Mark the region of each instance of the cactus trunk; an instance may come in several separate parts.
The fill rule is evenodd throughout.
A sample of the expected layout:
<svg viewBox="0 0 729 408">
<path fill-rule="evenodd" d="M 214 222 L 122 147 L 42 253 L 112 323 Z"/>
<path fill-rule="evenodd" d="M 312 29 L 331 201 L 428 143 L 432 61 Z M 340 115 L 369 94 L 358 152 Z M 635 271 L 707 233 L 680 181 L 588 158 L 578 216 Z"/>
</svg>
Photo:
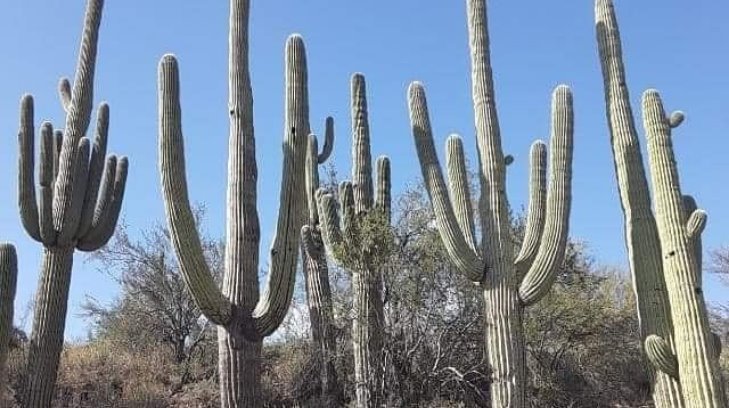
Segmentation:
<svg viewBox="0 0 729 408">
<path fill-rule="evenodd" d="M 17 282 L 17 255 L 14 246 L 8 243 L 0 242 L 0 402 L 4 402 L 6 388 L 9 386 L 6 375 L 6 364 L 8 353 L 8 347 L 12 338 L 13 330 L 14 303 L 15 299 Z"/>
<path fill-rule="evenodd" d="M 98 37 L 104 0 L 88 0 L 75 80 L 72 87 L 69 80 L 62 79 L 59 86 L 62 107 L 66 112 L 66 123 L 63 131 L 54 131 L 52 125 L 46 121 L 41 127 L 39 182 L 40 201 L 36 201 L 36 189 L 34 177 L 34 107 L 32 95 L 22 97 L 19 137 L 20 158 L 19 163 L 19 199 L 21 219 L 28 234 L 45 246 L 36 300 L 23 400 L 26 407 L 49 407 L 53 396 L 57 369 L 62 349 L 74 250 L 94 251 L 104 245 L 113 234 L 122 205 L 129 163 L 125 157 L 106 156 L 109 116 L 109 108 L 105 102 L 100 105 L 97 116 L 96 134 L 93 141 L 85 136 L 91 121 L 93 98 L 93 87 Z"/>
<path fill-rule="evenodd" d="M 219 379 L 221 394 L 221 407 L 225 408 L 242 407 L 253 407 L 260 406 L 261 397 L 260 380 L 262 342 L 258 341 L 252 342 L 243 338 L 231 339 L 232 334 L 223 328 L 218 326 L 218 349 Z"/>
</svg>

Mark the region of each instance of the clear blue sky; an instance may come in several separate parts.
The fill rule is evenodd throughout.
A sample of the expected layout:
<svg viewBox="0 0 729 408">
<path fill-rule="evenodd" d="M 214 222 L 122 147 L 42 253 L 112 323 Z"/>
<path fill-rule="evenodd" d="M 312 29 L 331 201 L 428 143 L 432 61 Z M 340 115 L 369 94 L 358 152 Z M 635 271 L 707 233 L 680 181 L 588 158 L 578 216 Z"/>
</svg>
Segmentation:
<svg viewBox="0 0 729 408">
<path fill-rule="evenodd" d="M 416 79 L 425 82 L 439 147 L 449 132 L 461 132 L 472 158 L 475 153 L 464 1 L 442 2 L 417 0 L 307 1 L 253 1 L 251 23 L 251 59 L 259 172 L 259 201 L 264 251 L 268 248 L 277 210 L 283 128 L 283 45 L 288 33 L 303 33 L 308 51 L 312 124 L 319 131 L 327 114 L 335 116 L 337 135 L 334 160 L 340 173 L 349 173 L 349 77 L 353 71 L 365 72 L 368 83 L 373 154 L 390 154 L 393 165 L 393 186 L 398 191 L 420 177 L 408 120 L 405 91 L 409 82 Z M 209 230 L 216 235 L 223 234 L 227 137 L 227 54 L 228 6 L 227 1 L 107 0 L 102 25 L 95 97 L 111 104 L 110 151 L 129 155 L 131 166 L 123 214 L 134 231 L 163 218 L 157 163 L 157 62 L 165 52 L 174 52 L 180 59 L 189 184 L 193 200 L 207 204 Z M 548 136 L 550 91 L 561 82 L 573 87 L 576 117 L 572 236 L 587 241 L 599 262 L 619 266 L 626 265 L 620 210 L 607 131 L 602 85 L 596 48 L 592 0 L 579 1 L 525 2 L 490 1 L 489 13 L 493 64 L 504 148 L 517 159 L 508 171 L 508 191 L 512 205 L 518 209 L 525 203 L 528 146 L 535 138 Z M 685 110 L 688 120 L 674 135 L 683 191 L 694 194 L 711 217 L 704 238 L 705 251 L 729 243 L 729 212 L 726 179 L 729 172 L 729 85 L 727 48 L 729 3 L 709 0 L 682 2 L 616 0 L 634 109 L 643 90 L 652 86 L 662 91 L 667 108 Z M 16 206 L 18 100 L 25 91 L 36 97 L 36 125 L 43 119 L 63 122 L 55 86 L 60 75 L 73 75 L 85 0 L 4 0 L 0 17 L 0 53 L 3 57 L 0 93 L 0 193 L 0 239 L 13 241 L 19 246 L 20 268 L 17 308 L 27 305 L 36 287 L 41 246 L 28 238 L 21 227 Z M 117 287 L 80 254 L 75 259 L 66 338 L 85 336 L 87 323 L 74 316 L 85 292 L 105 301 L 113 297 Z M 707 297 L 713 301 L 727 300 L 729 293 L 712 277 L 705 279 Z"/>
</svg>

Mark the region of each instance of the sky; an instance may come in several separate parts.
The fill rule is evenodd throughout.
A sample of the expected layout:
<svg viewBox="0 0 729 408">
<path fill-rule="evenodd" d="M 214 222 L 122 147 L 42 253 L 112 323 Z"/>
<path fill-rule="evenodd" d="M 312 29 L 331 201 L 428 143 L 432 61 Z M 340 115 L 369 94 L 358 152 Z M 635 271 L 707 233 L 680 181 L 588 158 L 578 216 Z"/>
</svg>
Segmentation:
<svg viewBox="0 0 729 408">
<path fill-rule="evenodd" d="M 349 79 L 353 72 L 363 72 L 367 79 L 373 157 L 384 153 L 392 157 L 393 194 L 418 181 L 420 177 L 407 111 L 406 90 L 410 81 L 419 80 L 425 84 L 440 157 L 448 133 L 461 133 L 471 160 L 475 164 L 474 120 L 471 101 L 465 1 L 381 0 L 356 1 L 272 0 L 251 2 L 250 54 L 259 178 L 258 191 L 263 253 L 267 253 L 277 213 L 283 131 L 283 50 L 287 35 L 301 32 L 307 45 L 312 129 L 322 133 L 325 116 L 335 116 L 337 136 L 333 160 L 340 174 L 350 173 Z M 157 63 L 163 54 L 173 52 L 179 58 L 188 180 L 192 200 L 207 206 L 207 228 L 214 237 L 224 235 L 227 140 L 227 52 L 228 6 L 226 1 L 134 0 L 106 0 L 102 24 L 95 87 L 95 105 L 105 99 L 111 106 L 109 151 L 129 156 L 131 163 L 122 217 L 134 233 L 164 219 L 157 159 Z M 606 122 L 602 80 L 596 44 L 592 1 L 495 1 L 489 1 L 489 22 L 496 97 L 504 151 L 517 159 L 508 169 L 507 181 L 510 204 L 518 210 L 526 205 L 529 145 L 537 138 L 549 138 L 550 91 L 561 82 L 573 87 L 575 110 L 575 140 L 571 236 L 586 242 L 598 263 L 625 269 L 627 264 L 623 235 L 623 225 Z M 729 176 L 729 77 L 726 73 L 729 2 L 698 0 L 691 2 L 648 0 L 639 1 L 615 0 L 634 112 L 639 115 L 640 94 L 648 87 L 661 90 L 667 110 L 683 109 L 688 119 L 673 133 L 683 192 L 695 195 L 700 206 L 709 213 L 709 223 L 703 237 L 705 252 L 729 244 L 729 194 L 724 177 Z M 27 309 L 37 285 L 41 246 L 23 232 L 17 208 L 17 133 L 19 99 L 26 91 L 35 95 L 36 125 L 47 119 L 62 127 L 63 117 L 55 88 L 60 75 L 73 78 L 85 0 L 3 0 L 0 10 L 0 53 L 3 57 L 0 106 L 0 239 L 16 243 L 20 259 L 15 323 L 33 321 Z M 113 299 L 119 288 L 86 255 L 76 252 L 65 338 L 82 339 L 88 331 L 88 322 L 77 316 L 86 293 L 104 302 Z M 729 300 L 729 291 L 713 276 L 705 276 L 705 294 L 712 303 Z"/>
</svg>

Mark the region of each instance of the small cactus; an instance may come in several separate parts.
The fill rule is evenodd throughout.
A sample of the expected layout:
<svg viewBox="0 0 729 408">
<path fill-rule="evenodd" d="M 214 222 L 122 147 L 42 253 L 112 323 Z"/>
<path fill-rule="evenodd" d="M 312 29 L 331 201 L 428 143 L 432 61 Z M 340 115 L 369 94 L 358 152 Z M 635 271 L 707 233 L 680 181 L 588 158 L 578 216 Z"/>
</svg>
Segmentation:
<svg viewBox="0 0 729 408">
<path fill-rule="evenodd" d="M 59 86 L 62 106 L 67 114 L 64 130 L 55 129 L 48 121 L 41 125 L 39 184 L 40 201 L 37 201 L 34 174 L 34 107 L 32 95 L 24 95 L 21 101 L 19 139 L 19 205 L 22 224 L 29 235 L 44 246 L 40 280 L 36 296 L 34 320 L 28 357 L 28 368 L 23 400 L 26 407 L 50 406 L 62 347 L 74 250 L 94 251 L 104 245 L 113 234 L 121 208 L 129 165 L 126 157 L 106 156 L 109 121 L 109 107 L 105 102 L 100 105 L 97 115 L 96 135 L 93 143 L 85 135 L 90 124 L 93 99 L 93 84 L 99 28 L 102 14 L 103 0 L 88 0 L 76 76 L 72 88 L 69 80 L 62 79 Z"/>
<path fill-rule="evenodd" d="M 164 202 L 172 242 L 186 285 L 203 314 L 218 327 L 221 401 L 223 407 L 250 408 L 260 406 L 260 376 L 262 339 L 277 330 L 287 313 L 293 294 L 301 228 L 304 223 L 306 198 L 304 194 L 306 139 L 309 133 L 309 123 L 306 57 L 303 39 L 298 35 L 291 35 L 286 44 L 286 99 L 283 147 L 283 178 L 280 189 L 280 205 L 276 232 L 270 252 L 270 265 L 267 285 L 261 296 L 258 283 L 260 231 L 256 203 L 257 172 L 253 126 L 253 105 L 248 63 L 248 34 L 249 0 L 230 0 L 229 116 L 230 122 L 225 270 L 222 291 L 216 284 L 204 257 L 188 197 L 182 129 L 178 64 L 174 55 L 165 55 L 159 63 L 159 138 L 160 169 Z"/>
<path fill-rule="evenodd" d="M 0 242 L 0 403 L 2 400 L 2 396 L 7 386 L 6 370 L 5 366 L 7 358 L 13 330 L 14 301 L 15 299 L 17 279 L 17 256 L 15 248 L 11 243 Z"/>
</svg>

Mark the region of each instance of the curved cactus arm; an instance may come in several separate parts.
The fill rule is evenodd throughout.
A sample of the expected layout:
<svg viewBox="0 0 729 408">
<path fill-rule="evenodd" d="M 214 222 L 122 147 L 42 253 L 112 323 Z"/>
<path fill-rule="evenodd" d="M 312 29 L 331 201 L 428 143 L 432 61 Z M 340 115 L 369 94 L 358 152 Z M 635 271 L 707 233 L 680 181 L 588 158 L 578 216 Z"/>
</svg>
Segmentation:
<svg viewBox="0 0 729 408">
<path fill-rule="evenodd" d="M 351 79 L 351 106 L 352 128 L 352 158 L 353 162 L 352 173 L 352 182 L 354 190 L 354 198 L 355 210 L 357 214 L 365 212 L 373 207 L 373 191 L 372 168 L 370 146 L 370 137 L 365 76 L 360 73 L 354 73 Z"/>
<path fill-rule="evenodd" d="M 54 149 L 55 147 L 54 156 L 54 163 L 53 168 L 54 174 L 53 183 L 55 184 L 59 171 L 60 167 L 60 158 L 63 141 L 63 131 L 58 129 L 54 130 Z"/>
<path fill-rule="evenodd" d="M 317 202 L 320 219 L 320 225 L 323 241 L 328 251 L 333 254 L 333 249 L 341 245 L 343 241 L 343 236 L 340 226 L 340 222 L 335 200 L 332 194 L 324 192 L 324 189 L 320 188 L 317 192 Z"/>
<path fill-rule="evenodd" d="M 20 121 L 18 137 L 19 147 L 19 177 L 18 181 L 20 214 L 22 224 L 27 233 L 36 241 L 42 242 L 42 238 L 40 232 L 38 206 L 36 199 L 34 168 L 35 167 L 34 144 L 35 135 L 34 128 L 34 108 L 33 97 L 27 94 L 22 97 L 20 105 Z"/>
<path fill-rule="evenodd" d="M 290 305 L 294 291 L 296 268 L 299 255 L 300 233 L 305 220 L 306 190 L 305 185 L 306 159 L 308 147 L 309 124 L 306 53 L 302 37 L 296 34 L 289 37 L 286 46 L 286 94 L 287 126 L 301 131 L 286 132 L 284 144 L 283 178 L 280 191 L 280 206 L 276 231 L 270 252 L 270 266 L 267 283 L 252 315 L 254 326 L 259 336 L 268 336 L 276 330 L 284 319 Z"/>
<path fill-rule="evenodd" d="M 181 117 L 178 64 L 174 56 L 168 54 L 163 57 L 159 65 L 159 107 L 160 167 L 165 207 L 172 243 L 180 263 L 182 274 L 186 284 L 202 313 L 215 324 L 225 326 L 231 321 L 232 311 L 231 304 L 215 283 L 205 259 L 193 214 L 190 207 L 187 189 Z"/>
<path fill-rule="evenodd" d="M 424 86 L 418 82 L 412 82 L 409 88 L 409 111 L 412 130 L 423 177 L 433 208 L 440 235 L 451 260 L 462 274 L 472 281 L 479 282 L 483 279 L 486 266 L 485 262 L 469 244 L 461 230 L 454 213 L 434 146 Z"/>
<path fill-rule="evenodd" d="M 688 237 L 693 240 L 700 239 L 701 234 L 706 226 L 708 215 L 704 210 L 698 209 L 692 212 L 689 217 L 686 225 Z"/>
<path fill-rule="evenodd" d="M 17 283 L 17 256 L 15 248 L 12 244 L 0 242 L 0 385 L 5 383 L 4 371 L 5 363 L 7 357 L 8 347 L 13 330 L 14 303 Z"/>
<path fill-rule="evenodd" d="M 77 248 L 83 251 L 95 251 L 107 243 L 113 234 L 119 217 L 124 196 L 128 171 L 128 159 L 124 156 L 118 159 L 115 166 L 108 160 L 106 166 L 110 170 L 104 177 L 112 182 L 106 183 L 102 191 L 102 198 L 100 202 L 102 206 L 97 209 L 94 216 L 95 220 L 86 235 L 80 238 Z"/>
<path fill-rule="evenodd" d="M 669 125 L 671 128 L 675 128 L 679 126 L 684 122 L 685 118 L 685 114 L 681 111 L 675 111 L 670 114 L 669 119 Z"/>
<path fill-rule="evenodd" d="M 677 358 L 668 342 L 656 335 L 648 335 L 644 345 L 646 354 L 649 360 L 655 368 L 665 373 L 675 379 L 678 379 L 679 374 Z"/>
<path fill-rule="evenodd" d="M 52 208 L 54 180 L 54 158 L 56 150 L 54 145 L 55 141 L 53 128 L 50 122 L 44 122 L 41 128 L 41 141 L 40 158 L 39 181 L 40 191 L 39 212 L 40 218 L 39 223 L 42 242 L 46 245 L 50 245 L 54 243 L 56 239 L 56 232 L 53 226 L 53 213 Z"/>
<path fill-rule="evenodd" d="M 76 183 L 75 176 L 77 172 L 76 162 L 81 139 L 85 134 L 89 126 L 93 105 L 93 84 L 97 51 L 99 29 L 104 1 L 100 0 L 91 0 L 87 4 L 81 43 L 75 77 L 71 93 L 71 101 L 67 111 L 63 142 L 59 162 L 59 170 L 53 196 L 54 225 L 60 235 L 72 234 L 76 232 L 77 220 L 70 214 L 75 211 L 74 206 L 74 187 Z"/>
<path fill-rule="evenodd" d="M 385 156 L 379 156 L 376 163 L 377 173 L 377 190 L 375 207 L 385 215 L 387 223 L 389 224 L 391 219 L 391 166 L 389 157 Z"/>
<path fill-rule="evenodd" d="M 564 256 L 568 235 L 569 219 L 571 203 L 571 188 L 573 145 L 573 126 L 574 122 L 571 90 L 566 85 L 560 85 L 554 91 L 552 101 L 552 125 L 550 174 L 549 189 L 547 197 L 545 224 L 538 253 L 520 285 L 519 290 L 519 297 L 525 305 L 533 304 L 544 296 L 549 290 L 555 278 Z"/>
<path fill-rule="evenodd" d="M 695 199 L 690 195 L 686 195 L 682 196 L 684 212 L 687 220 L 686 223 L 687 233 L 690 240 L 693 244 L 697 265 L 697 270 L 696 281 L 699 288 L 702 284 L 703 252 L 701 235 L 706 225 L 708 216 L 703 210 L 698 209 Z"/>
<path fill-rule="evenodd" d="M 90 157 L 86 193 L 84 199 L 80 225 L 77 232 L 77 237 L 84 237 L 91 227 L 98 198 L 99 189 L 104 171 L 104 167 L 107 148 L 107 144 L 109 124 L 109 104 L 103 103 L 98 108 L 97 115 L 96 134 Z"/>
<path fill-rule="evenodd" d="M 318 164 L 322 164 L 326 162 L 330 156 L 333 151 L 334 143 L 334 121 L 333 117 L 327 117 L 325 123 L 325 136 L 324 145 L 322 149 L 322 152 L 318 154 Z"/>
<path fill-rule="evenodd" d="M 454 134 L 448 137 L 446 144 L 446 163 L 448 179 L 448 184 L 456 218 L 459 226 L 464 237 L 469 246 L 475 251 L 476 250 L 475 227 L 469 183 L 462 140 L 458 135 Z"/>
<path fill-rule="evenodd" d="M 546 213 L 547 185 L 546 179 L 547 163 L 547 151 L 546 144 L 541 141 L 535 141 L 532 145 L 530 151 L 530 168 L 528 212 L 525 229 L 525 233 L 520 251 L 514 261 L 517 269 L 517 273 L 520 279 L 522 278 L 531 265 L 538 251 L 541 237 L 543 232 Z"/>
<path fill-rule="evenodd" d="M 58 89 L 59 99 L 63 110 L 67 113 L 70 108 L 72 97 L 72 93 L 70 81 L 67 77 L 61 77 L 58 84 Z"/>
</svg>

